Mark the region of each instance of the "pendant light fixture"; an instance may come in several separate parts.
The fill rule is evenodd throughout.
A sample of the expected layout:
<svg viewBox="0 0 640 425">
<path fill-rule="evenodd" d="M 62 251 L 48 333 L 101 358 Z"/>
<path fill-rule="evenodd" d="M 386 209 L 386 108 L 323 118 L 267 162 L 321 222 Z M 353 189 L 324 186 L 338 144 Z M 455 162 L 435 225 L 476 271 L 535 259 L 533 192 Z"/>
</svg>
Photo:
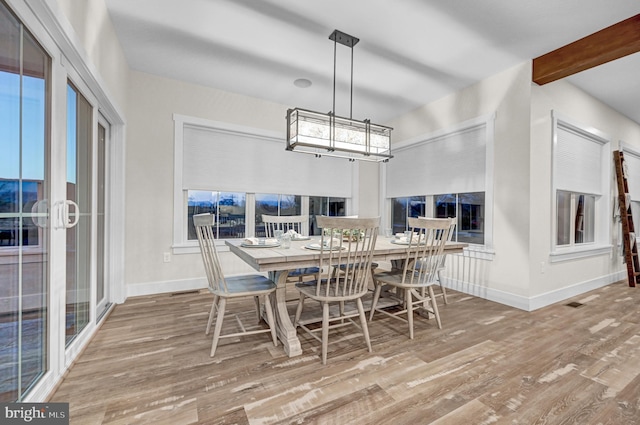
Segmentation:
<svg viewBox="0 0 640 425">
<path fill-rule="evenodd" d="M 353 87 L 353 47 L 358 43 L 359 39 L 335 29 L 329 37 L 334 43 L 333 110 L 328 113 L 322 113 L 300 108 L 288 109 L 287 114 L 287 144 L 286 149 L 291 151 L 314 154 L 318 157 L 323 156 L 329 156 L 346 158 L 352 161 L 359 160 L 381 162 L 392 158 L 390 146 L 391 142 L 391 127 L 373 124 L 367 119 L 363 121 L 353 120 L 352 115 Z M 351 78 L 350 111 L 349 118 L 335 115 L 336 65 L 336 53 L 338 44 L 351 48 Z"/>
</svg>

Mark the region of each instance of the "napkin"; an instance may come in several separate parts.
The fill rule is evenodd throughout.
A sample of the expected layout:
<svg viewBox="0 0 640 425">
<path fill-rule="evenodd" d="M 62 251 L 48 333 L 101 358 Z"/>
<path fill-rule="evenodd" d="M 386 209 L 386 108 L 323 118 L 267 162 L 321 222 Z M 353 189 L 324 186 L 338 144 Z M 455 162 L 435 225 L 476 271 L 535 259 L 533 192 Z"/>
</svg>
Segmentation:
<svg viewBox="0 0 640 425">
<path fill-rule="evenodd" d="M 332 241 L 333 242 L 333 246 L 336 247 L 340 246 L 341 242 L 341 240 L 336 238 L 334 238 L 331 240 L 325 239 L 324 243 L 325 247 L 327 247 L 331 246 Z"/>
<path fill-rule="evenodd" d="M 243 240 L 244 245 L 274 245 L 278 242 L 276 238 L 269 238 L 262 240 L 258 238 L 252 237 L 248 237 Z"/>
</svg>

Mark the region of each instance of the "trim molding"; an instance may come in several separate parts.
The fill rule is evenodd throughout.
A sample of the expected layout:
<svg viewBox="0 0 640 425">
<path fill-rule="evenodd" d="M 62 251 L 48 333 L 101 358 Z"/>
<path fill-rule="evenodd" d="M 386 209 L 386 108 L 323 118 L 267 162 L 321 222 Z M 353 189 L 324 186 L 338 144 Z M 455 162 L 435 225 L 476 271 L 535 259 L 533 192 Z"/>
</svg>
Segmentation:
<svg viewBox="0 0 640 425">
<path fill-rule="evenodd" d="M 443 282 L 445 287 L 460 292 L 485 299 L 516 308 L 527 311 L 533 311 L 571 298 L 625 279 L 625 271 L 620 271 L 615 273 L 603 276 L 545 293 L 529 297 L 513 294 L 503 291 L 489 288 L 467 282 L 452 279 L 445 277 Z"/>
<path fill-rule="evenodd" d="M 128 284 L 127 286 L 127 298 L 131 297 L 176 292 L 180 292 L 203 289 L 208 287 L 206 277 L 187 279 L 162 281 Z"/>
<path fill-rule="evenodd" d="M 200 277 L 202 278 L 181 279 L 162 281 L 148 282 L 127 284 L 127 298 L 130 297 L 161 294 L 165 293 L 180 292 L 205 289 L 208 287 L 207 277 Z M 230 274 L 224 276 L 227 277 L 246 275 L 246 273 L 241 273 L 237 274 Z M 253 273 L 255 274 L 268 275 L 265 273 Z"/>
</svg>

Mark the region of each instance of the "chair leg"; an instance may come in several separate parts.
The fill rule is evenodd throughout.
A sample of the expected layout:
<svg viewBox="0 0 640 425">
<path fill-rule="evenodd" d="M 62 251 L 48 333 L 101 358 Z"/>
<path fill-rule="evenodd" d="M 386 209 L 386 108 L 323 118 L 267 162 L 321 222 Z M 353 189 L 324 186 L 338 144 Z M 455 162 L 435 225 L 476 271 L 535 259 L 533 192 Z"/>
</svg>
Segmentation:
<svg viewBox="0 0 640 425">
<path fill-rule="evenodd" d="M 254 300 L 256 305 L 257 321 L 259 324 L 261 320 L 260 307 L 260 301 L 258 296 L 254 296 Z"/>
<path fill-rule="evenodd" d="M 370 312 L 369 321 L 371 321 L 373 317 L 374 312 L 381 292 L 382 284 L 379 282 L 375 282 L 374 280 L 375 288 L 375 292 L 373 297 L 372 304 Z"/>
<path fill-rule="evenodd" d="M 445 306 L 447 303 L 448 305 L 447 293 L 446 295 L 446 290 L 442 282 L 443 282 L 441 272 L 443 271 L 439 270 L 438 269 L 437 275 L 438 273 L 438 279 L 442 293 L 443 298 Z"/>
<path fill-rule="evenodd" d="M 431 302 L 436 319 L 439 329 L 442 329 L 441 321 L 436 301 L 435 302 L 435 297 L 433 289 L 432 285 L 428 287 L 429 293 L 431 300 Z"/>
<path fill-rule="evenodd" d="M 359 313 L 361 325 L 366 343 L 368 348 L 368 352 L 372 352 L 372 350 L 366 317 L 363 306 L 361 298 L 356 299 L 357 306 Z"/>
<path fill-rule="evenodd" d="M 428 291 L 427 293 L 427 288 L 423 287 L 422 289 L 421 287 L 420 295 L 423 299 L 423 307 L 421 307 L 425 310 L 427 317 L 428 320 L 429 318 L 429 302 L 431 302 L 431 300 L 427 297 Z"/>
<path fill-rule="evenodd" d="M 205 334 L 207 335 L 210 333 L 210 329 L 213 321 L 214 313 L 215 312 L 219 297 L 215 294 L 214 297 L 212 305 L 209 316 Z"/>
<path fill-rule="evenodd" d="M 273 341 L 275 346 L 277 346 L 276 324 L 274 318 L 271 302 L 271 294 L 267 294 L 265 297 L 265 308 L 267 316 L 268 323 L 270 328 Z"/>
<path fill-rule="evenodd" d="M 323 309 L 322 332 L 322 361 L 325 366 L 327 359 L 328 343 L 329 323 L 329 303 L 323 302 Z"/>
<path fill-rule="evenodd" d="M 305 297 L 303 293 L 301 292 L 300 291 L 299 297 L 299 301 L 297 306 L 296 311 L 294 322 L 294 328 L 297 328 L 299 320 L 301 316 L 303 310 L 303 306 Z"/>
<path fill-rule="evenodd" d="M 226 298 L 220 297 L 219 302 L 218 309 L 218 313 L 215 326 L 210 357 L 213 357 L 215 353 L 220 336 L 221 332 L 223 319 L 226 306 Z"/>
<path fill-rule="evenodd" d="M 344 320 L 345 312 L 345 305 L 344 301 L 340 301 L 339 304 L 339 315 L 342 317 L 341 322 L 343 325 L 345 322 L 345 318 Z"/>
<path fill-rule="evenodd" d="M 412 298 L 411 289 L 406 289 L 405 292 L 405 301 L 407 309 L 407 317 L 409 328 L 410 335 L 410 339 L 414 339 L 413 320 L 413 302 Z"/>
</svg>

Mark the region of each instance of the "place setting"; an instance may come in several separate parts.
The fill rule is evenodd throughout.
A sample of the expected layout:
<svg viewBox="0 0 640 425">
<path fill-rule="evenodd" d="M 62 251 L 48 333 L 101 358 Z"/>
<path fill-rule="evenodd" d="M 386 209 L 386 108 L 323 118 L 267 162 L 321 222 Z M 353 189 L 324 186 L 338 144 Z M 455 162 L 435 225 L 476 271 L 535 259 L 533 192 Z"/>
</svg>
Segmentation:
<svg viewBox="0 0 640 425">
<path fill-rule="evenodd" d="M 412 236 L 412 231 L 406 231 L 402 233 L 396 233 L 394 237 L 390 242 L 394 244 L 403 245 L 408 245 L 412 242 L 416 245 L 416 238 L 418 238 L 418 234 L 414 232 Z M 421 237 L 417 244 L 422 244 L 425 242 L 423 237 Z"/>
<path fill-rule="evenodd" d="M 325 241 L 323 246 L 320 242 L 309 243 L 311 244 L 305 245 L 306 250 L 307 249 L 314 250 L 330 250 L 328 249 L 335 250 L 341 250 L 345 249 L 345 247 L 340 245 L 340 240 L 334 238 L 333 240 L 333 244 L 332 245 L 330 241 Z"/>
<path fill-rule="evenodd" d="M 248 248 L 268 248 L 279 247 L 282 243 L 276 238 L 264 238 L 246 237 L 241 243 L 241 247 Z"/>
</svg>

